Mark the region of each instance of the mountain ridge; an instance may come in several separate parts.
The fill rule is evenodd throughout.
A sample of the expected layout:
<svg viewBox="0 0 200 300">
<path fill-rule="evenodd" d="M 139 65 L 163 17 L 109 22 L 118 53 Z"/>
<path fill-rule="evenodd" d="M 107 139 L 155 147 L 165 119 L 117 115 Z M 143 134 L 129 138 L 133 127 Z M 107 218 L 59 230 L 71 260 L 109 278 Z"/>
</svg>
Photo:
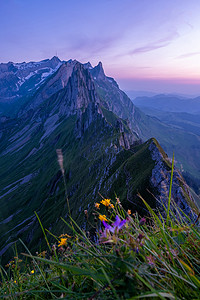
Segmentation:
<svg viewBox="0 0 200 300">
<path fill-rule="evenodd" d="M 4 258 L 11 254 L 10 246 L 21 237 L 34 251 L 36 244 L 43 243 L 42 234 L 33 211 L 38 213 L 45 228 L 53 229 L 55 234 L 57 228 L 62 228 L 61 216 L 68 217 L 64 186 L 62 180 L 62 174 L 57 163 L 56 149 L 62 149 L 63 154 L 65 175 L 72 216 L 81 226 L 85 226 L 85 219 L 84 210 L 87 209 L 89 213 L 95 201 L 99 199 L 99 191 L 107 197 L 114 198 L 116 193 L 126 208 L 136 209 L 144 215 L 144 209 L 136 194 L 140 192 L 144 198 L 148 198 L 149 203 L 156 209 L 157 201 L 146 191 L 159 195 L 159 186 L 164 182 L 169 182 L 170 164 L 162 154 L 159 158 L 160 165 L 152 158 L 152 152 L 149 147 L 152 143 L 161 151 L 154 139 L 142 144 L 138 135 L 139 124 L 134 120 L 126 120 L 130 113 L 135 117 L 135 108 L 128 97 L 119 89 L 113 80 L 102 75 L 101 64 L 95 71 L 96 79 L 92 77 L 91 67 L 85 66 L 76 61 L 70 61 L 61 65 L 57 71 L 51 75 L 35 94 L 26 102 L 24 114 L 22 110 L 9 130 L 5 127 L 1 137 L 1 146 L 0 161 L 3 171 L 0 177 L 0 201 L 1 207 L 0 218 L 2 238 L 0 248 L 0 253 Z M 195 205 L 184 183 L 182 187 L 176 185 L 173 194 L 174 200 L 184 204 L 187 214 L 191 209 L 191 203 Z M 154 187 L 151 181 L 153 169 L 157 163 L 166 175 L 154 178 Z M 52 83 L 53 87 L 49 92 L 49 83 Z M 66 71 L 66 65 L 73 67 Z M 177 171 L 176 177 L 182 177 Z M 41 98 L 36 98 L 41 91 Z M 35 105 L 31 106 L 32 101 L 36 101 Z M 180 187 L 182 192 L 176 192 Z M 7 118 L 4 123 L 11 121 Z"/>
</svg>

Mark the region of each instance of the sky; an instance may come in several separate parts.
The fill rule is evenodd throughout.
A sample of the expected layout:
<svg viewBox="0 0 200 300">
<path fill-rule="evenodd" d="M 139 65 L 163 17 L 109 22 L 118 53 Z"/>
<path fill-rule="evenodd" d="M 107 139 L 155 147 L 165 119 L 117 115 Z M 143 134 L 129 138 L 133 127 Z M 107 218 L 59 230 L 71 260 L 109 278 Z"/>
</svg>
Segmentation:
<svg viewBox="0 0 200 300">
<path fill-rule="evenodd" d="M 5 63 L 9 61 L 18 62 L 38 61 L 52 57 L 56 55 L 62 60 L 75 59 L 83 63 L 90 61 L 93 66 L 97 65 L 100 60 L 103 64 L 106 75 L 115 78 L 123 90 L 148 91 L 159 93 L 177 93 L 187 95 L 200 95 L 200 0 L 63 0 L 0 0 L 0 62 Z"/>
</svg>

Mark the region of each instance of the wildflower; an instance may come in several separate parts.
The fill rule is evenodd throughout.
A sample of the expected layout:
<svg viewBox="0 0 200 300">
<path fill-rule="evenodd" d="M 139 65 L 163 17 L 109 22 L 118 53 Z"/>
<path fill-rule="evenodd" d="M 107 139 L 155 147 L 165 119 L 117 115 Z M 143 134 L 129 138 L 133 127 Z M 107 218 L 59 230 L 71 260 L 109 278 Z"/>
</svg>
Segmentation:
<svg viewBox="0 0 200 300">
<path fill-rule="evenodd" d="M 109 207 L 107 208 L 111 208 L 114 209 L 114 205 L 113 204 L 109 204 Z"/>
<path fill-rule="evenodd" d="M 30 273 L 33 274 L 36 272 L 33 270 L 32 269 Z"/>
<path fill-rule="evenodd" d="M 131 215 L 131 211 L 132 210 L 128 209 L 127 214 L 130 215 Z"/>
<path fill-rule="evenodd" d="M 146 219 L 143 217 L 139 222 L 140 227 L 141 226 L 145 224 L 146 223 Z"/>
<path fill-rule="evenodd" d="M 95 208 L 99 209 L 100 203 L 95 203 Z"/>
<path fill-rule="evenodd" d="M 148 264 L 152 266 L 156 265 L 155 264 L 155 259 L 150 253 L 150 255 L 146 257 L 147 261 Z"/>
<path fill-rule="evenodd" d="M 59 241 L 58 247 L 65 246 L 67 245 L 67 238 L 61 238 L 60 243 Z"/>
<path fill-rule="evenodd" d="M 110 201 L 112 200 L 109 199 L 105 199 L 100 202 L 107 207 L 110 205 Z"/>
<path fill-rule="evenodd" d="M 122 220 L 122 222 L 118 215 L 116 215 L 116 219 L 114 223 L 112 225 L 108 225 L 105 221 L 105 220 L 102 221 L 104 226 L 106 230 L 108 230 L 113 233 L 116 232 L 117 232 L 123 227 L 126 222 L 126 220 Z"/>
<path fill-rule="evenodd" d="M 105 215 L 99 215 L 100 222 L 101 220 L 102 222 L 107 221 L 107 219 Z"/>
<path fill-rule="evenodd" d="M 62 234 L 58 237 L 60 238 L 64 237 L 68 238 L 70 238 L 72 237 L 67 234 Z"/>
<path fill-rule="evenodd" d="M 117 204 L 121 204 L 120 200 L 118 200 L 120 199 L 116 197 L 117 203 Z"/>
<path fill-rule="evenodd" d="M 14 279 L 14 283 L 17 283 L 16 279 L 15 281 Z"/>
<path fill-rule="evenodd" d="M 88 212 L 87 210 L 84 210 L 85 215 L 87 216 Z"/>
</svg>

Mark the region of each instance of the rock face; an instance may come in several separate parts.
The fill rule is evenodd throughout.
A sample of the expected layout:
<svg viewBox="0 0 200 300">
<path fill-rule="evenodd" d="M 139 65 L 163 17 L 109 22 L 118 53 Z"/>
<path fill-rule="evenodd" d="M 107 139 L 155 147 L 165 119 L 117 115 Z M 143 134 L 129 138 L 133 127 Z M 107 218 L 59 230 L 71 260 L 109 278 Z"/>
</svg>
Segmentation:
<svg viewBox="0 0 200 300">
<path fill-rule="evenodd" d="M 152 158 L 155 162 L 155 166 L 152 171 L 151 182 L 154 188 L 158 189 L 158 197 L 157 195 L 159 209 L 163 212 L 163 216 L 165 216 L 164 206 L 167 210 L 168 204 L 169 189 L 170 183 L 171 173 L 171 169 L 169 166 L 171 164 L 166 154 L 161 152 L 156 144 L 158 144 L 156 140 L 152 140 L 149 146 L 149 150 L 151 151 Z M 171 208 L 178 219 L 180 214 L 184 219 L 184 214 L 190 217 L 191 220 L 196 220 L 197 216 L 191 208 L 191 203 L 193 208 L 196 205 L 183 178 L 179 172 L 175 167 L 173 173 L 172 189 L 171 198 L 172 203 Z"/>
<path fill-rule="evenodd" d="M 106 79 L 106 77 L 103 69 L 102 62 L 98 62 L 100 63 L 95 67 L 92 69 L 91 70 L 92 76 L 93 74 L 94 79 L 105 81 Z"/>
</svg>

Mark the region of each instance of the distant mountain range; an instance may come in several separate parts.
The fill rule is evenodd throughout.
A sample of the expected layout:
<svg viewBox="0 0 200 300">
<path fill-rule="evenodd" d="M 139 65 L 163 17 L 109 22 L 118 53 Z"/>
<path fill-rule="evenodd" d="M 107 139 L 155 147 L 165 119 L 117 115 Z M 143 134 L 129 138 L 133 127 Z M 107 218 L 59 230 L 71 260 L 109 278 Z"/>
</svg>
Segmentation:
<svg viewBox="0 0 200 300">
<path fill-rule="evenodd" d="M 172 95 L 159 94 L 152 97 L 145 97 L 147 96 L 140 97 L 136 97 L 133 101 L 136 106 L 141 107 L 148 107 L 152 109 L 156 109 L 161 111 L 174 112 L 185 112 L 193 114 L 199 114 L 200 116 L 200 97 L 192 98 L 188 98 L 180 97 Z"/>
<path fill-rule="evenodd" d="M 188 160 L 177 141 L 183 142 L 185 138 L 182 132 L 167 125 L 154 118 L 148 116 L 135 107 L 126 94 L 119 89 L 118 85 L 114 79 L 106 76 L 101 63 L 93 68 L 90 63 L 82 64 L 75 60 L 61 61 L 55 57 L 50 60 L 19 64 L 9 63 L 0 65 L 1 106 L 0 125 L 0 163 L 1 167 L 0 180 L 0 237 L 0 254 L 5 261 L 12 253 L 11 246 L 21 238 L 33 252 L 44 242 L 43 234 L 33 211 L 38 213 L 44 227 L 50 230 L 54 235 L 61 231 L 64 225 L 59 217 L 68 217 L 65 191 L 61 172 L 57 161 L 56 150 L 62 149 L 64 164 L 64 174 L 66 182 L 72 217 L 77 221 L 79 225 L 86 229 L 84 209 L 88 211 L 90 222 L 94 221 L 91 212 L 95 202 L 100 200 L 99 193 L 113 199 L 118 196 L 126 209 L 132 209 L 142 215 L 148 213 L 137 194 L 140 193 L 152 207 L 162 209 L 161 202 L 167 205 L 167 197 L 169 189 L 171 162 L 157 141 L 152 137 L 157 137 L 165 148 L 176 145 L 175 151 L 186 160 Z M 173 199 L 184 212 L 192 217 L 196 207 L 189 188 L 176 168 L 174 174 L 172 194 Z M 200 139 L 195 135 L 188 135 L 188 141 L 194 142 L 198 150 L 200 146 Z M 199 150 L 193 156 L 194 161 L 198 156 Z"/>
</svg>

